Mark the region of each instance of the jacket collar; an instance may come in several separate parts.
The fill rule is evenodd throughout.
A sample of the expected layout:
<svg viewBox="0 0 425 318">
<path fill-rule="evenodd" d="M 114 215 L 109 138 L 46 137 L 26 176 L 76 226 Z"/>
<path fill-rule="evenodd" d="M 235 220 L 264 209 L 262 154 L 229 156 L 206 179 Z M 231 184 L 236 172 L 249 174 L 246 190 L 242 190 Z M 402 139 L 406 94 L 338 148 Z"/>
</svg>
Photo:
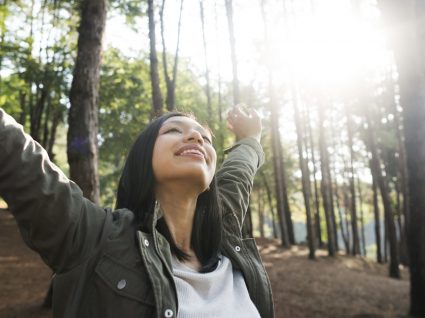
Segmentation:
<svg viewBox="0 0 425 318">
<path fill-rule="evenodd" d="M 159 201 L 155 200 L 154 211 L 152 219 L 151 228 L 152 233 L 155 231 L 158 220 L 163 217 L 163 214 L 160 205 Z"/>
</svg>

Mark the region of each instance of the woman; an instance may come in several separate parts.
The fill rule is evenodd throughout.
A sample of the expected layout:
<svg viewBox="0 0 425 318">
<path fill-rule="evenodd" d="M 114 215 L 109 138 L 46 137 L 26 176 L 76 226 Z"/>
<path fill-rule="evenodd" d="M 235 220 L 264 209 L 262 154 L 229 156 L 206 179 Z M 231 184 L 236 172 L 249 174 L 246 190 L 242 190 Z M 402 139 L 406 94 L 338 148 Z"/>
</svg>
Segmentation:
<svg viewBox="0 0 425 318">
<path fill-rule="evenodd" d="M 246 114 L 237 106 L 229 113 L 228 122 L 230 128 L 240 140 L 230 151 L 220 170 L 215 174 L 216 154 L 211 142 L 211 133 L 194 119 L 181 113 L 168 113 L 153 121 L 140 135 L 130 151 L 119 183 L 116 211 L 102 209 L 83 197 L 81 190 L 62 173 L 48 158 L 45 151 L 23 131 L 21 126 L 0 109 L 0 194 L 6 201 L 17 222 L 25 242 L 36 251 L 55 272 L 53 300 L 53 317 L 124 317 L 273 317 L 273 307 L 270 284 L 253 239 L 243 239 L 241 229 L 255 172 L 264 160 L 260 144 L 261 122 L 255 111 L 251 110 Z"/>
</svg>

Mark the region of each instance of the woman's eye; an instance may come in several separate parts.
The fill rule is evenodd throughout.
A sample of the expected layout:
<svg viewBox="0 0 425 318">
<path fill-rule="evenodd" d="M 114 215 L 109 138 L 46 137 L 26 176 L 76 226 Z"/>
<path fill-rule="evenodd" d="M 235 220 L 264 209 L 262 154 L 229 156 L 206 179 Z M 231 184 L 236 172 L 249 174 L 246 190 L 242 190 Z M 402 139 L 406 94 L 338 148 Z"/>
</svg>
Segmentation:
<svg viewBox="0 0 425 318">
<path fill-rule="evenodd" d="M 179 130 L 180 129 L 175 128 L 171 128 L 165 131 L 165 133 L 175 132 L 180 133 L 182 132 Z"/>
<path fill-rule="evenodd" d="M 206 136 L 202 136 L 204 140 L 205 141 L 209 143 L 210 144 L 212 144 L 212 141 L 210 140 L 211 139 Z"/>
</svg>

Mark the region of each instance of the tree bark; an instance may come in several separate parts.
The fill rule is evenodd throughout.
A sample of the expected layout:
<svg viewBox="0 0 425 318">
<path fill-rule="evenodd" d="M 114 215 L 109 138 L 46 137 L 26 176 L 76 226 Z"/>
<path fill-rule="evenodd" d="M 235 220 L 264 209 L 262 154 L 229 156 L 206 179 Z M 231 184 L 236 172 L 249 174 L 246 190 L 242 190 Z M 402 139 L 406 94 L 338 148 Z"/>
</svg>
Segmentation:
<svg viewBox="0 0 425 318">
<path fill-rule="evenodd" d="M 221 64 L 220 53 L 218 50 L 216 55 L 217 61 L 217 67 L 218 71 L 217 86 L 218 91 L 217 94 L 218 95 L 217 106 L 218 118 L 220 127 L 218 135 L 218 140 L 217 144 L 221 150 L 220 156 L 218 153 L 219 162 L 222 162 L 224 159 L 224 141 L 225 137 L 224 134 L 222 112 L 223 112 L 222 107 L 223 103 L 222 99 L 222 87 L 221 68 Z M 217 11 L 217 3 L 215 0 L 214 5 L 214 21 L 215 29 L 216 43 L 220 43 L 219 38 L 219 27 Z"/>
<path fill-rule="evenodd" d="M 231 53 L 232 68 L 233 82 L 232 80 L 233 88 L 233 101 L 234 105 L 240 104 L 240 93 L 238 75 L 238 68 L 236 48 L 236 43 L 234 31 L 233 14 L 233 0 L 225 0 L 225 3 L 227 18 L 229 33 L 229 37 Z"/>
<path fill-rule="evenodd" d="M 408 234 L 409 214 L 409 203 L 407 170 L 406 155 L 405 145 L 403 135 L 403 129 L 401 121 L 402 114 L 398 110 L 396 104 L 392 101 L 394 116 L 394 124 L 396 133 L 398 148 L 398 175 L 399 177 L 397 181 L 399 188 L 399 192 L 401 192 L 401 205 L 400 203 L 401 211 L 400 216 L 399 216 L 401 224 L 400 229 L 400 260 L 403 265 L 409 265 L 408 246 L 407 238 Z M 392 85 L 392 100 L 395 95 L 394 85 Z"/>
<path fill-rule="evenodd" d="M 409 205 L 410 215 L 407 221 L 408 227 L 409 262 L 411 288 L 410 289 L 410 314 L 415 317 L 425 317 L 425 177 L 425 124 L 425 90 L 425 66 L 423 59 L 425 52 L 424 40 L 425 34 L 424 30 L 425 8 L 423 1 L 411 0 L 404 1 L 396 0 L 380 1 L 384 17 L 389 24 L 398 26 L 393 31 L 392 43 L 399 75 L 400 95 L 400 101 L 404 111 L 403 118 L 408 177 Z"/>
<path fill-rule="evenodd" d="M 177 76 L 178 62 L 180 44 L 181 24 L 181 20 L 183 8 L 183 0 L 180 1 L 180 6 L 178 23 L 177 30 L 177 35 L 176 52 L 175 50 L 173 69 L 172 76 L 170 76 L 168 69 L 167 55 L 167 51 L 165 42 L 164 27 L 164 20 L 163 18 L 165 6 L 165 0 L 163 0 L 161 9 L 160 13 L 161 35 L 163 50 L 163 62 L 164 76 L 166 83 L 167 91 L 166 102 L 166 106 L 168 111 L 174 111 L 176 107 L 175 100 L 175 92 Z"/>
<path fill-rule="evenodd" d="M 105 0 L 86 0 L 81 3 L 81 19 L 79 28 L 78 49 L 76 62 L 70 94 L 70 101 L 71 105 L 68 120 L 69 126 L 67 139 L 68 143 L 67 148 L 68 160 L 70 168 L 70 176 L 81 188 L 85 197 L 96 203 L 100 202 L 99 201 L 98 157 L 98 147 L 97 143 L 98 123 L 97 113 L 98 99 L 99 75 L 101 60 L 102 41 L 106 18 L 107 4 Z"/>
<path fill-rule="evenodd" d="M 350 151 L 350 163 L 349 170 L 350 168 L 349 178 L 350 196 L 351 200 L 350 201 L 351 221 L 353 240 L 353 244 L 351 252 L 352 255 L 360 255 L 360 244 L 358 228 L 358 224 L 356 200 L 355 182 L 354 163 L 353 137 L 353 129 L 350 115 L 347 110 L 347 124 L 348 140 L 348 144 Z"/>
<path fill-rule="evenodd" d="M 155 116 L 161 115 L 163 112 L 163 100 L 160 85 L 158 70 L 158 62 L 156 46 L 155 16 L 154 11 L 154 0 L 148 0 L 148 18 L 149 32 L 150 52 L 149 56 L 150 62 L 150 72 L 152 95 L 152 102 L 153 104 L 152 115 Z"/>
<path fill-rule="evenodd" d="M 373 182 L 372 180 L 373 202 L 374 218 L 375 222 L 375 237 L 377 248 L 377 252 L 376 256 L 377 258 L 377 262 L 382 264 L 383 262 L 382 250 L 381 233 L 381 227 L 380 212 L 379 208 L 378 197 L 377 182 L 373 173 L 372 172 L 372 176 Z M 372 163 L 370 163 L 370 166 L 372 166 Z"/>
<path fill-rule="evenodd" d="M 55 143 L 56 138 L 56 134 L 57 128 L 59 124 L 63 119 L 63 115 L 61 110 L 58 108 L 53 111 L 53 117 L 52 122 L 50 128 L 49 138 L 47 143 L 47 147 L 46 149 L 49 155 L 50 159 L 54 162 L 55 160 L 55 156 L 53 152 L 53 147 Z"/>
<path fill-rule="evenodd" d="M 204 11 L 203 0 L 200 0 L 199 5 L 200 3 L 200 14 L 202 30 L 203 42 L 204 55 L 205 67 L 205 74 L 206 84 L 205 91 L 207 99 L 207 103 L 208 123 L 211 128 L 212 127 L 213 121 L 212 104 L 211 99 L 210 78 L 209 70 L 208 55 L 206 36 L 205 25 L 205 20 Z"/>
<path fill-rule="evenodd" d="M 371 170 L 374 177 L 380 190 L 384 207 L 385 219 L 385 223 L 388 235 L 390 255 L 389 273 L 390 277 L 396 278 L 400 278 L 399 263 L 398 245 L 395 226 L 393 218 L 393 211 L 387 185 L 383 176 L 381 166 L 377 145 L 374 133 L 374 126 L 371 117 L 370 110 L 366 110 L 366 114 L 368 127 L 367 129 L 368 135 L 368 147 L 371 154 Z"/>
<path fill-rule="evenodd" d="M 335 202 L 338 213 L 340 230 L 347 256 L 350 254 L 350 227 L 349 227 L 347 215 L 350 210 L 350 204 L 347 204 L 348 200 L 348 192 L 344 184 L 341 186 L 343 194 L 342 195 L 344 209 L 342 209 L 340 203 L 339 188 L 337 180 L 337 171 L 336 166 L 334 163 L 332 166 L 332 172 L 335 177 L 335 181 L 333 185 L 334 189 L 333 193 L 333 197 Z M 331 129 L 332 137 L 331 139 L 333 143 L 332 147 L 337 150 L 338 145 L 342 147 L 342 142 L 340 139 L 338 143 L 335 141 L 336 137 L 335 127 L 333 124 Z M 343 164 L 343 177 L 346 177 L 347 164 L 346 163 L 345 158 L 342 158 Z M 333 160 L 335 163 L 337 160 L 336 151 Z M 343 216 L 343 210 L 345 211 Z M 335 237 L 337 234 L 335 231 Z"/>
<path fill-rule="evenodd" d="M 260 171 L 260 174 L 264 185 L 266 190 L 267 198 L 271 213 L 272 217 L 272 223 L 273 233 L 273 237 L 276 238 L 278 237 L 277 232 L 276 219 L 276 215 L 275 211 L 273 207 L 272 192 L 270 188 L 269 184 L 265 175 L 263 171 Z"/>
<path fill-rule="evenodd" d="M 357 186 L 359 199 L 360 219 L 361 228 L 360 231 L 361 235 L 362 249 L 361 249 L 363 257 L 364 256 L 366 256 L 367 252 L 366 240 L 365 235 L 364 213 L 363 206 L 363 198 L 361 189 L 360 178 L 357 178 Z"/>
<path fill-rule="evenodd" d="M 340 222 L 339 222 L 341 234 L 347 255 L 350 255 L 351 251 L 350 246 L 350 237 L 348 220 L 347 216 L 349 209 L 347 189 L 346 188 L 344 184 L 342 187 L 343 195 L 342 193 L 343 199 L 343 209 L 341 208 L 338 196 L 338 193 L 336 193 L 336 197 L 337 209 L 339 212 L 339 216 Z M 344 214 L 343 216 L 342 210 L 344 210 Z"/>
<path fill-rule="evenodd" d="M 311 122 L 310 112 L 307 112 L 306 121 L 308 131 L 310 148 L 311 150 L 311 159 L 313 166 L 313 174 L 314 196 L 315 214 L 316 236 L 318 240 L 318 245 L 321 249 L 324 245 L 322 238 L 321 222 L 320 211 L 320 204 L 318 184 L 316 174 L 317 176 L 317 169 L 315 155 L 315 145 L 313 137 L 313 133 L 312 129 Z"/>
<path fill-rule="evenodd" d="M 276 100 L 273 78 L 273 72 L 270 64 L 266 63 L 266 68 L 267 66 L 269 105 L 268 105 L 271 115 L 271 141 L 272 155 L 274 171 L 277 203 L 277 209 L 282 239 L 282 245 L 289 248 L 293 241 L 291 238 L 291 228 L 289 220 L 291 219 L 289 214 L 286 185 L 286 179 L 283 160 L 282 148 L 279 129 L 279 116 L 277 108 L 277 98 Z M 269 45 L 267 21 L 264 8 L 264 0 L 260 1 L 261 7 L 261 11 L 264 28 L 264 36 L 266 43 L 266 51 Z M 231 0 L 226 0 L 226 5 L 231 8 Z"/>
<path fill-rule="evenodd" d="M 258 217 L 258 223 L 260 235 L 261 239 L 265 237 L 264 226 L 264 207 L 262 198 L 263 194 L 262 195 L 261 187 L 258 191 L 257 201 Z"/>
<path fill-rule="evenodd" d="M 328 152 L 325 140 L 325 133 L 323 124 L 325 119 L 323 105 L 319 105 L 319 146 L 320 150 L 321 170 L 322 177 L 321 184 L 321 188 L 324 211 L 325 211 L 326 224 L 328 240 L 328 250 L 329 256 L 336 256 L 336 240 L 334 230 L 334 220 L 332 213 L 332 202 L 331 181 L 331 177 L 329 171 L 329 159 Z"/>
<path fill-rule="evenodd" d="M 306 214 L 307 240 L 309 251 L 309 259 L 315 259 L 315 240 L 314 225 L 311 214 L 310 194 L 311 190 L 310 181 L 310 175 L 307 161 L 303 154 L 307 151 L 303 147 L 304 133 L 302 128 L 301 119 L 298 106 L 298 101 L 296 91 L 294 87 L 292 87 L 292 101 L 294 112 L 294 121 L 296 126 L 297 140 L 297 144 L 299 159 L 299 163 L 301 171 L 302 177 L 302 191 L 304 199 Z"/>
</svg>

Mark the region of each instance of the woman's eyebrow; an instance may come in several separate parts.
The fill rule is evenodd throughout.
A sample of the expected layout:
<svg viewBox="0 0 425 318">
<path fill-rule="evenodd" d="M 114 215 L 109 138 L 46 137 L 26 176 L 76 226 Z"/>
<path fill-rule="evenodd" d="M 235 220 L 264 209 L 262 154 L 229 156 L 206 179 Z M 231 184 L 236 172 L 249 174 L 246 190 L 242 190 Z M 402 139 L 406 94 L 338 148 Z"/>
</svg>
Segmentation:
<svg viewBox="0 0 425 318">
<path fill-rule="evenodd" d="M 193 126 L 191 125 L 185 121 L 184 121 L 177 119 L 171 119 L 164 123 L 164 126 L 168 124 L 177 124 L 181 126 Z M 206 133 L 210 135 L 212 135 L 208 130 L 198 123 L 196 123 L 195 128 L 197 130 L 202 133 Z"/>
</svg>

